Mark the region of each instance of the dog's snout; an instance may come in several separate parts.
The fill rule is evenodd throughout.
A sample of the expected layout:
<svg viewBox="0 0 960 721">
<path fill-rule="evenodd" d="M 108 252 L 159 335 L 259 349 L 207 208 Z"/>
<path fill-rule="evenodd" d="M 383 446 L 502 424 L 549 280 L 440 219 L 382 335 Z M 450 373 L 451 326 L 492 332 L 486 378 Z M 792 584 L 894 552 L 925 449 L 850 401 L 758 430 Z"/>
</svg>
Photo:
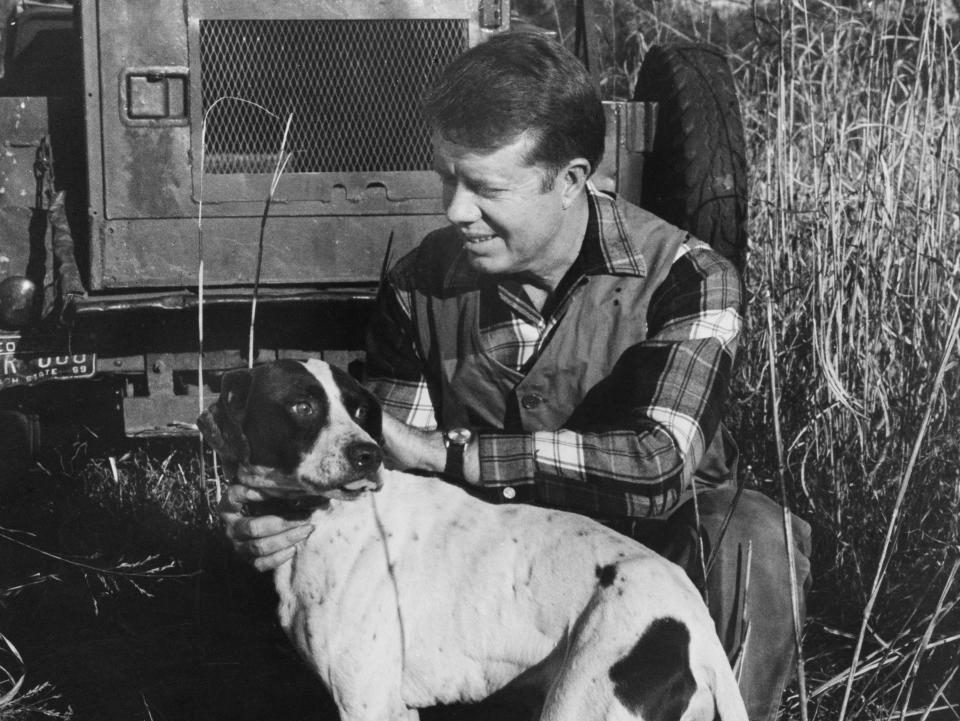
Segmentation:
<svg viewBox="0 0 960 721">
<path fill-rule="evenodd" d="M 379 467 L 382 461 L 382 453 L 380 448 L 377 444 L 366 441 L 358 441 L 350 444 L 346 449 L 345 453 L 351 465 L 356 471 L 365 472 L 374 470 Z"/>
</svg>

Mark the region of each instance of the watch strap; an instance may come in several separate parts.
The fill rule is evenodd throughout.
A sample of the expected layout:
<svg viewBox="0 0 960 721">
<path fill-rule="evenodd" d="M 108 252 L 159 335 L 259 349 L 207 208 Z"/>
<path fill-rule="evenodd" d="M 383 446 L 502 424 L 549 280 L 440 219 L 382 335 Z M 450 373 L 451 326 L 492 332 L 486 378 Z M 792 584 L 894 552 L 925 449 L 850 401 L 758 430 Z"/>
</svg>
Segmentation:
<svg viewBox="0 0 960 721">
<path fill-rule="evenodd" d="M 466 428 L 455 428 L 444 431 L 444 441 L 446 448 L 446 454 L 445 465 L 443 473 L 449 477 L 459 481 L 464 481 L 464 465 L 465 449 L 473 437 L 471 430 Z"/>
<path fill-rule="evenodd" d="M 448 443 L 446 450 L 446 459 L 443 473 L 448 476 L 460 481 L 464 480 L 464 459 L 465 445 L 457 443 Z"/>
</svg>

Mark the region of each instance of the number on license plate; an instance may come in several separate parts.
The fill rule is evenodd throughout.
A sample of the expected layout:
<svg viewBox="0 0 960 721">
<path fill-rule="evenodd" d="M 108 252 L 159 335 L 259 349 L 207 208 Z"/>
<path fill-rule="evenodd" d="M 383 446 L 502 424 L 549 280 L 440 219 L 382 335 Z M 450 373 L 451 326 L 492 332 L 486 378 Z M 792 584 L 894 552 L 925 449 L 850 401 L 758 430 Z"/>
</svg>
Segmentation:
<svg viewBox="0 0 960 721">
<path fill-rule="evenodd" d="M 60 352 L 43 350 L 21 350 L 21 339 L 16 336 L 0 336 L 0 389 L 20 385 L 29 385 L 49 380 L 72 379 L 91 377 L 95 372 L 95 354 L 69 354 Z"/>
</svg>

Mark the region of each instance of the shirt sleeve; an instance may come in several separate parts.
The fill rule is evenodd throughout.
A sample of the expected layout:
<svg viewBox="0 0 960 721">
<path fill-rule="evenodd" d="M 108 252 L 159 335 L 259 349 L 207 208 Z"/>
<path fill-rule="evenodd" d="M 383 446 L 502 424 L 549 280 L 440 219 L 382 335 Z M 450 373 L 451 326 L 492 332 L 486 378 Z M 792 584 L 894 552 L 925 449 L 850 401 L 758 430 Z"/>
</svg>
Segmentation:
<svg viewBox="0 0 960 721">
<path fill-rule="evenodd" d="M 612 373 L 592 390 L 572 415 L 567 429 L 529 434 L 482 433 L 479 440 L 482 482 L 486 485 L 509 486 L 516 498 L 573 509 L 593 516 L 658 516 L 676 505 L 719 428 L 741 327 L 741 284 L 736 269 L 699 242 L 676 259 L 667 277 L 651 298 L 647 319 L 649 338 L 628 349 L 617 362 Z"/>
<path fill-rule="evenodd" d="M 411 320 L 409 291 L 402 290 L 390 279 L 403 269 L 396 270 L 382 283 L 367 333 L 366 374 L 366 386 L 380 401 L 384 409 L 396 418 L 421 430 L 437 430 L 438 422 L 433 398 L 437 388 L 425 374 L 425 367 Z"/>
</svg>

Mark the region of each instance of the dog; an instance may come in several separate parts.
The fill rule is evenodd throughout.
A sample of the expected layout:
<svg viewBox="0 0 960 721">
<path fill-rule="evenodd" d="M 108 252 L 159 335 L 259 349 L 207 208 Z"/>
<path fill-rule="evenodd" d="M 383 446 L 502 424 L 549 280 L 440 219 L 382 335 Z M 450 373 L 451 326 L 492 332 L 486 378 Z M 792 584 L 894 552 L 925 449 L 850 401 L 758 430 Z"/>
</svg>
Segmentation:
<svg viewBox="0 0 960 721">
<path fill-rule="evenodd" d="M 224 374 L 219 398 L 197 421 L 204 438 L 228 463 L 248 465 L 257 480 L 249 483 L 293 511 L 308 512 L 315 530 L 274 574 L 280 623 L 290 639 L 330 692 L 344 721 L 418 719 L 417 709 L 460 702 L 473 702 L 514 691 L 536 699 L 544 721 L 747 721 L 737 684 L 700 594 L 681 569 L 640 544 L 583 516 L 521 504 L 489 504 L 440 479 L 385 469 L 380 444 L 381 410 L 376 398 L 346 373 L 319 360 L 282 361 Z"/>
</svg>

